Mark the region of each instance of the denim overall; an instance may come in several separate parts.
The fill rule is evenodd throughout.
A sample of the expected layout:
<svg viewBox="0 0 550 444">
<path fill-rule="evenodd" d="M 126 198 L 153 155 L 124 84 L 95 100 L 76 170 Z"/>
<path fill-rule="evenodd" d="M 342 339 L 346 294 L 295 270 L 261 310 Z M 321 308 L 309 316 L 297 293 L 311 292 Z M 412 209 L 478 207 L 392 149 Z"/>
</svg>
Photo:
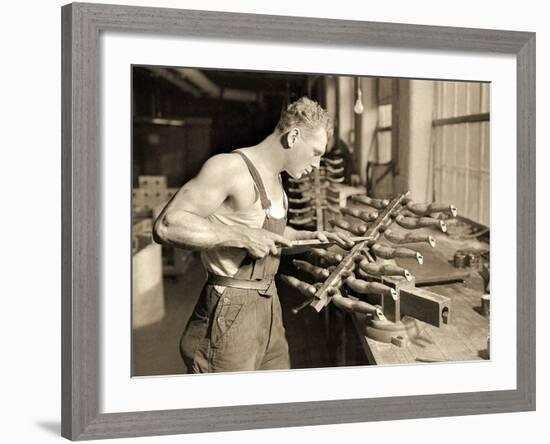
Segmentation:
<svg viewBox="0 0 550 444">
<path fill-rule="evenodd" d="M 233 278 L 209 274 L 207 282 L 202 291 L 198 302 L 181 338 L 180 350 L 189 373 L 198 373 L 285 369 L 290 368 L 288 346 L 282 321 L 282 313 L 274 279 L 279 266 L 279 257 L 270 254 L 261 259 L 256 259 L 246 256 Z M 257 170 L 248 158 L 242 152 L 236 151 L 245 161 L 258 190 L 262 208 L 266 214 L 263 229 L 282 235 L 286 226 L 286 217 L 275 219 L 270 216 L 271 203 L 268 198 L 264 185 Z M 221 294 L 214 286 L 222 286 L 226 289 Z"/>
</svg>

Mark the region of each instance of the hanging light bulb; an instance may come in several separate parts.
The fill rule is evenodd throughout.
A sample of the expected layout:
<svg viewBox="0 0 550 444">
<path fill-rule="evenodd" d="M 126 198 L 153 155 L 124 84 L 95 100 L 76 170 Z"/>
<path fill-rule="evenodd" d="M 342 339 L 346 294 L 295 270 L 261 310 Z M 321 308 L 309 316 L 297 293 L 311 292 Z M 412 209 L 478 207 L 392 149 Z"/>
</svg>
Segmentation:
<svg viewBox="0 0 550 444">
<path fill-rule="evenodd" d="M 357 114 L 362 114 L 364 110 L 364 108 L 362 102 L 362 92 L 359 86 L 357 88 L 357 95 L 354 107 L 354 112 Z"/>
</svg>

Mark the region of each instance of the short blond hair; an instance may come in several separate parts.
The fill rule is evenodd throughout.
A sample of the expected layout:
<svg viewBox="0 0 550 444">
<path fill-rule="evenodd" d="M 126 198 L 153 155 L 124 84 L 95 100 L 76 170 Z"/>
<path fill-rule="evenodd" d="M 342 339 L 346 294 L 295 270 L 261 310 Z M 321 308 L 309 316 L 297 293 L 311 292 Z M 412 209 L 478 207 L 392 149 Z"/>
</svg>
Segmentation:
<svg viewBox="0 0 550 444">
<path fill-rule="evenodd" d="M 289 104 L 285 111 L 283 111 L 276 127 L 279 132 L 284 133 L 295 127 L 299 127 L 307 130 L 313 132 L 320 128 L 325 128 L 328 139 L 332 135 L 333 129 L 332 123 L 328 112 L 315 101 L 305 96 Z"/>
</svg>

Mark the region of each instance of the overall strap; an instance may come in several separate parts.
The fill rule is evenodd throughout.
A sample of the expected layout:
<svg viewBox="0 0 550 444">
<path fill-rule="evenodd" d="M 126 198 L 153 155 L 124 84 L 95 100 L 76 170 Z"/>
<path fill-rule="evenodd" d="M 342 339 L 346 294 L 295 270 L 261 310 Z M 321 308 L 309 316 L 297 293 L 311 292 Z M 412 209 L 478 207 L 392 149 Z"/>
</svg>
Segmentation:
<svg viewBox="0 0 550 444">
<path fill-rule="evenodd" d="M 271 203 L 268 197 L 262 180 L 260 176 L 258 171 L 248 157 L 243 153 L 237 150 L 233 151 L 238 154 L 242 157 L 246 164 L 253 180 L 259 192 L 261 201 L 262 209 L 267 210 L 271 207 Z"/>
<path fill-rule="evenodd" d="M 279 173 L 279 182 L 283 191 L 283 207 L 285 211 L 285 215 L 288 209 L 288 200 L 285 190 L 284 192 L 284 188 L 281 175 Z"/>
</svg>

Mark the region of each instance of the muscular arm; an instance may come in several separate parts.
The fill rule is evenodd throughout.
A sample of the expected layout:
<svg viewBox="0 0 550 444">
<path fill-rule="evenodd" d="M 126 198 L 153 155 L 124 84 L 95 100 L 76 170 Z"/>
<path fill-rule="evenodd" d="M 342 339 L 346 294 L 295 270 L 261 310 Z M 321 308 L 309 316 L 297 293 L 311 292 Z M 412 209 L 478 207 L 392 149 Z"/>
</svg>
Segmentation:
<svg viewBox="0 0 550 444">
<path fill-rule="evenodd" d="M 206 162 L 197 176 L 185 184 L 163 210 L 154 224 L 153 233 L 155 241 L 187 249 L 200 250 L 216 247 L 234 247 L 247 249 L 253 256 L 262 257 L 271 251 L 276 252 L 275 241 L 284 244 L 289 244 L 284 238 L 260 229 L 249 228 L 240 226 L 229 226 L 210 222 L 206 218 L 225 202 L 243 190 L 239 182 L 242 178 L 240 160 L 226 154 L 213 157 Z"/>
<path fill-rule="evenodd" d="M 206 162 L 197 176 L 185 184 L 159 215 L 154 225 L 154 235 L 156 241 L 180 247 L 197 250 L 211 248 L 215 246 L 221 246 L 244 247 L 244 238 L 234 227 L 211 223 L 206 218 L 228 199 L 232 193 L 235 185 L 230 175 L 225 174 L 223 166 L 225 156 L 214 156 Z"/>
</svg>

